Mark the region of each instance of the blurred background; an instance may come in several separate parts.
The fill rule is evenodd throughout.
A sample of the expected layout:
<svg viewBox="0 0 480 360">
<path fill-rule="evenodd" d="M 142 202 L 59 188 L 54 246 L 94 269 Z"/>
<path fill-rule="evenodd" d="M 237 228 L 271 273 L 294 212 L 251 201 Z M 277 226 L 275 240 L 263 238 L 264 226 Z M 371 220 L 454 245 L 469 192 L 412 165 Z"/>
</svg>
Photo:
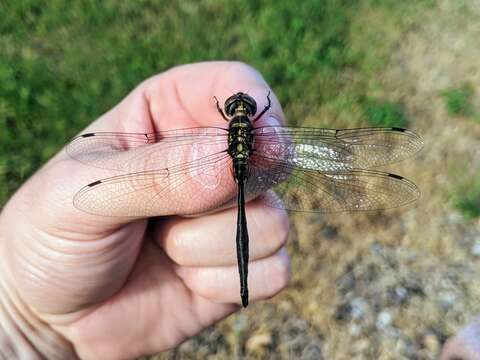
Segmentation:
<svg viewBox="0 0 480 360">
<path fill-rule="evenodd" d="M 217 59 L 246 61 L 260 71 L 280 99 L 290 124 L 322 127 L 399 126 L 412 128 L 425 138 L 425 147 L 419 155 L 387 169 L 415 181 L 422 191 L 422 197 L 415 206 L 384 212 L 317 216 L 292 214 L 289 252 L 292 257 L 293 277 L 290 287 L 274 299 L 252 305 L 173 350 L 154 359 L 227 358 L 380 359 L 436 359 L 445 340 L 480 312 L 480 3 L 476 0 L 387 0 L 221 1 L 217 0 L 153 1 L 21 1 L 0 1 L 0 207 L 24 181 L 75 134 L 122 99 L 134 87 L 144 79 L 178 64 Z"/>
</svg>

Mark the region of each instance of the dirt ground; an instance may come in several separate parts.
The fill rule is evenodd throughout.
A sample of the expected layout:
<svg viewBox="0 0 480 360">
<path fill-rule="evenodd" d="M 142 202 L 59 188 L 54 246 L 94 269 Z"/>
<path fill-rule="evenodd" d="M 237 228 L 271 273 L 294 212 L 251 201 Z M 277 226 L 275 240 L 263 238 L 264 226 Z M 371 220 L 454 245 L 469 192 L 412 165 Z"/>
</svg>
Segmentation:
<svg viewBox="0 0 480 360">
<path fill-rule="evenodd" d="M 419 27 L 413 28 L 397 47 L 385 72 L 378 75 L 389 95 L 404 104 L 413 129 L 424 137 L 425 145 L 420 155 L 387 169 L 414 181 L 422 191 L 422 197 L 415 206 L 379 213 L 347 214 L 322 216 L 293 214 L 289 251 L 292 258 L 293 277 L 289 288 L 272 300 L 252 305 L 173 350 L 158 356 L 158 359 L 292 358 L 317 359 L 437 359 L 444 341 L 480 312 L 480 220 L 466 220 L 452 205 L 452 195 L 460 185 L 480 169 L 480 123 L 470 118 L 454 118 L 447 114 L 441 94 L 444 89 L 468 83 L 475 89 L 474 106 L 480 113 L 480 2 L 476 0 L 454 2 L 445 0 L 439 10 L 434 13 Z"/>
</svg>

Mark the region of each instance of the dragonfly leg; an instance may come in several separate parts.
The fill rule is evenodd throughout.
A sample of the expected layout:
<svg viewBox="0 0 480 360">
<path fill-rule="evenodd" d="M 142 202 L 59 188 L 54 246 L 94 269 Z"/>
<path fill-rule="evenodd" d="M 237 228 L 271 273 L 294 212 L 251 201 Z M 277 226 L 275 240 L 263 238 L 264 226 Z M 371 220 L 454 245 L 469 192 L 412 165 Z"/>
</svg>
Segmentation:
<svg viewBox="0 0 480 360">
<path fill-rule="evenodd" d="M 215 95 L 214 98 L 216 102 L 216 106 L 218 111 L 224 119 L 228 122 L 229 120 L 225 115 L 221 108 L 219 104 L 218 98 Z"/>
<path fill-rule="evenodd" d="M 267 95 L 267 98 L 268 102 L 266 106 L 264 108 L 259 114 L 253 121 L 254 122 L 255 122 L 261 118 L 266 112 L 267 111 L 269 110 L 271 106 L 270 91 L 269 91 Z"/>
</svg>

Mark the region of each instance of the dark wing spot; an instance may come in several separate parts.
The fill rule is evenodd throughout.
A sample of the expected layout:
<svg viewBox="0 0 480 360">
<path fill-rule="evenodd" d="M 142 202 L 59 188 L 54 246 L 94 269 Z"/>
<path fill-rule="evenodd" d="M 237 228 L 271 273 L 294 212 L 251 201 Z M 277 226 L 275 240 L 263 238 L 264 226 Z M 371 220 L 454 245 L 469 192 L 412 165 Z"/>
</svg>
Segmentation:
<svg viewBox="0 0 480 360">
<path fill-rule="evenodd" d="M 389 178 L 390 177 L 397 179 L 402 180 L 405 179 L 401 176 L 394 174 L 389 174 Z"/>
<path fill-rule="evenodd" d="M 83 138 L 95 136 L 95 133 L 89 133 L 81 135 L 82 138 L 83 136 Z"/>
<path fill-rule="evenodd" d="M 97 185 L 103 182 L 101 180 L 97 180 L 97 181 L 91 183 L 86 186 L 91 187 L 92 187 Z"/>
<path fill-rule="evenodd" d="M 391 130 L 401 132 L 405 132 L 406 130 L 406 129 L 398 127 L 392 127 Z"/>
</svg>

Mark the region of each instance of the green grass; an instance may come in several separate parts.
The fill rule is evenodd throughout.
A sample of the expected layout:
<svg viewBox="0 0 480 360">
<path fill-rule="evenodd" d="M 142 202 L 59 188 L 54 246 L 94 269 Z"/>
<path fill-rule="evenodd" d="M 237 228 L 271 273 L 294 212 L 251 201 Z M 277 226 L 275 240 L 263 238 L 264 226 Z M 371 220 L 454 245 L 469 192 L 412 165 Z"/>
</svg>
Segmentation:
<svg viewBox="0 0 480 360">
<path fill-rule="evenodd" d="M 470 219 L 480 218 L 480 176 L 477 175 L 471 178 L 459 187 L 454 195 L 454 204 L 457 209 L 462 213 L 465 218 Z"/>
<path fill-rule="evenodd" d="M 448 89 L 441 93 L 444 100 L 444 104 L 450 116 L 464 116 L 469 117 L 475 114 L 474 108 L 472 102 L 472 98 L 474 94 L 474 90 L 471 85 L 467 84 L 460 87 Z"/>
<path fill-rule="evenodd" d="M 227 2 L 218 0 L 154 1 L 112 1 L 21 0 L 0 2 L 0 205 L 36 169 L 64 145 L 76 132 L 113 106 L 137 84 L 147 77 L 182 63 L 219 59 L 246 61 L 259 69 L 279 97 L 291 124 L 302 124 L 306 118 L 313 126 L 355 126 L 372 124 L 395 125 L 406 122 L 405 116 L 393 99 L 364 102 L 383 89 L 377 77 L 388 63 L 392 51 L 402 36 L 415 22 L 417 14 L 434 5 L 436 1 L 350 0 L 308 0 L 293 3 L 287 0 L 236 0 Z"/>
<path fill-rule="evenodd" d="M 390 127 L 394 126 L 399 127 L 407 127 L 408 123 L 403 107 L 400 104 L 389 101 L 383 100 L 368 100 L 363 103 L 364 115 L 369 123 L 373 126 L 386 127 Z"/>
</svg>

